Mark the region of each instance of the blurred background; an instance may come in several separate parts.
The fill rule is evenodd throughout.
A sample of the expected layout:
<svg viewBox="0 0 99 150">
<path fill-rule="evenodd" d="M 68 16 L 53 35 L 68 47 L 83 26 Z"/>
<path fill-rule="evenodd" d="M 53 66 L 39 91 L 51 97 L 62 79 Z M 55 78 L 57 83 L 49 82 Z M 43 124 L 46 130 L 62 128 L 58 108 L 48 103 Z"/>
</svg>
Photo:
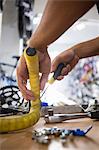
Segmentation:
<svg viewBox="0 0 99 150">
<path fill-rule="evenodd" d="M 23 50 L 26 45 L 26 41 L 28 40 L 31 35 L 32 32 L 34 32 L 38 25 L 42 16 L 42 13 L 46 4 L 47 0 L 0 0 L 0 4 L 1 8 L 0 13 L 0 87 L 2 87 L 8 85 L 17 85 L 15 77 L 15 70 L 19 57 L 22 53 Z M 68 105 L 75 104 L 75 101 L 76 102 L 80 104 L 87 104 L 94 99 L 99 99 L 99 56 L 95 57 L 83 59 L 79 62 L 73 71 L 62 80 L 60 81 L 56 81 L 48 90 L 42 99 L 42 101 L 46 102 L 50 105 L 61 105 L 70 104 Z M 92 8 L 82 17 L 67 31 L 62 35 L 59 39 L 49 46 L 48 51 L 52 60 L 56 55 L 76 44 L 99 36 L 99 15 L 95 4 L 93 8 Z"/>
</svg>

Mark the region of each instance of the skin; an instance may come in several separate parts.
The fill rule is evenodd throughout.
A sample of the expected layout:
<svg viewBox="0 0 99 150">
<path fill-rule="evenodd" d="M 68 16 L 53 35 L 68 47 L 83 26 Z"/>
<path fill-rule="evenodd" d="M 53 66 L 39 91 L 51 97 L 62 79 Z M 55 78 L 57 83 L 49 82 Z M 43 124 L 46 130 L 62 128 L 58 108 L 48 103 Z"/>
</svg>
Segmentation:
<svg viewBox="0 0 99 150">
<path fill-rule="evenodd" d="M 61 79 L 71 71 L 78 62 L 79 60 L 80 59 L 88 57 L 95 56 L 99 55 L 99 37 L 96 38 L 82 43 L 80 43 L 78 44 L 65 51 L 61 53 L 57 56 L 55 58 L 52 63 L 51 68 L 51 72 L 55 71 L 55 70 L 59 63 L 64 62 L 65 64 L 67 59 L 68 61 L 68 55 L 72 55 L 74 56 L 72 62 L 71 60 L 67 66 L 68 68 L 67 70 L 64 68 L 61 73 L 61 76 L 58 78 Z"/>
<path fill-rule="evenodd" d="M 29 78 L 28 71 L 25 59 L 23 55 L 22 55 L 18 63 L 16 73 L 17 71 L 17 80 L 18 86 L 24 98 L 28 100 L 34 99 L 33 93 L 28 89 L 26 87 L 27 81 Z M 51 62 L 50 58 L 48 54 L 47 50 L 45 50 L 44 53 L 43 53 L 39 51 L 38 52 L 40 68 L 39 69 L 41 74 L 42 74 L 40 78 L 40 89 L 43 89 L 45 85 L 46 81 L 47 83 L 49 72 L 50 72 Z"/>
<path fill-rule="evenodd" d="M 55 71 L 55 70 L 57 66 L 60 62 L 68 63 L 68 64 L 62 71 L 61 76 L 58 77 L 59 80 L 63 78 L 65 74 L 66 76 L 70 70 L 76 65 L 80 58 L 90 56 L 90 51 L 87 46 L 88 52 L 88 54 L 84 54 L 87 52 L 84 49 L 86 49 L 86 46 L 83 48 L 82 44 L 79 45 L 79 44 L 68 50 L 66 51 L 65 51 L 59 55 L 53 60 L 52 65 L 51 64 L 50 58 L 47 52 L 47 46 L 51 44 L 53 42 L 59 37 L 76 21 L 90 9 L 95 3 L 94 1 L 80 1 L 54 0 L 48 0 L 44 11 L 43 16 L 39 25 L 35 32 L 36 33 L 33 33 L 29 41 L 29 42 L 28 46 L 33 47 L 35 47 L 38 51 L 40 67 L 40 71 L 42 74 L 40 81 L 41 87 L 42 90 L 48 78 L 48 75 L 51 68 L 51 72 Z M 26 85 L 28 77 L 28 72 L 24 57 L 22 55 L 17 66 L 17 80 L 19 88 L 22 93 L 24 98 L 28 100 L 30 100 L 34 98 L 33 93 L 29 90 L 26 87 Z M 78 50 L 76 48 L 77 47 L 79 47 L 79 53 Z M 96 53 L 92 52 L 94 56 Z M 72 61 L 71 62 L 71 57 L 73 57 Z M 80 51 L 81 48 L 81 53 Z"/>
</svg>

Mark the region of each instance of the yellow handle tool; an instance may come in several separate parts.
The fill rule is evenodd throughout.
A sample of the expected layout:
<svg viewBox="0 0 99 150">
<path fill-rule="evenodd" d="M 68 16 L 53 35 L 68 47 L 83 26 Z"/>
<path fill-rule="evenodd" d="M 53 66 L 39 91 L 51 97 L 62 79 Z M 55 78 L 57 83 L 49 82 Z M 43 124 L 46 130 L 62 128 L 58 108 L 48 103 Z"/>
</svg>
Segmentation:
<svg viewBox="0 0 99 150">
<path fill-rule="evenodd" d="M 20 116 L 21 115 L 8 116 L 4 117 L 0 117 L 0 132 L 3 133 L 8 132 L 15 131 L 26 128 L 35 124 L 36 124 L 40 117 L 40 96 L 39 79 L 39 69 L 38 56 L 35 49 L 31 48 L 26 48 L 28 49 L 24 50 L 24 55 L 27 65 L 29 73 L 30 85 L 31 89 L 33 92 L 35 97 L 35 101 L 32 101 L 31 99 L 31 108 L 29 113 L 28 114 L 24 114 Z"/>
</svg>

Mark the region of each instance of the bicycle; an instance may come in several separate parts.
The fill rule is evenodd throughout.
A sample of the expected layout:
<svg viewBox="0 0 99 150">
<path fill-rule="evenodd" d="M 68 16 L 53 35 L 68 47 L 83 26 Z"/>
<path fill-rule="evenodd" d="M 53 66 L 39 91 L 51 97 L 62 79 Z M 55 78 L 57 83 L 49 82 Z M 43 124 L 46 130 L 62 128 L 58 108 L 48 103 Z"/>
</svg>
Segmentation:
<svg viewBox="0 0 99 150">
<path fill-rule="evenodd" d="M 20 57 L 18 56 L 12 56 L 13 59 L 17 59 L 16 60 L 14 65 L 6 63 L 1 62 L 0 65 L 0 88 L 4 86 L 13 85 L 17 85 L 16 81 L 15 74 L 14 75 L 16 68 L 17 64 Z"/>
<path fill-rule="evenodd" d="M 16 0 L 16 5 L 18 9 L 18 29 L 20 41 L 20 48 L 19 50 L 21 54 L 22 52 L 27 45 L 27 42 L 30 37 L 31 37 L 33 29 L 33 12 L 34 0 Z"/>
</svg>

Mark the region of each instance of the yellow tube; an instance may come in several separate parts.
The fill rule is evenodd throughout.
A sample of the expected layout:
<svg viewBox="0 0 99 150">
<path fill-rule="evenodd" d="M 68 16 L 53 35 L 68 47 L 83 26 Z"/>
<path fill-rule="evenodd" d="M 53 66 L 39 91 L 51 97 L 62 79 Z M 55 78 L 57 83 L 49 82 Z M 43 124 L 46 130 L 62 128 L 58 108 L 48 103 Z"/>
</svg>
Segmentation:
<svg viewBox="0 0 99 150">
<path fill-rule="evenodd" d="M 27 65 L 29 73 L 30 85 L 32 91 L 33 91 L 35 98 L 35 100 L 31 101 L 31 108 L 29 113 L 28 114 L 24 114 L 20 116 L 21 115 L 8 116 L 4 117 L 0 117 L 0 132 L 3 133 L 8 132 L 15 131 L 26 128 L 35 124 L 36 124 L 40 117 L 40 96 L 39 79 L 39 68 L 38 55 L 36 54 L 31 56 L 27 55 L 27 49 L 24 50 L 24 55 Z"/>
</svg>

